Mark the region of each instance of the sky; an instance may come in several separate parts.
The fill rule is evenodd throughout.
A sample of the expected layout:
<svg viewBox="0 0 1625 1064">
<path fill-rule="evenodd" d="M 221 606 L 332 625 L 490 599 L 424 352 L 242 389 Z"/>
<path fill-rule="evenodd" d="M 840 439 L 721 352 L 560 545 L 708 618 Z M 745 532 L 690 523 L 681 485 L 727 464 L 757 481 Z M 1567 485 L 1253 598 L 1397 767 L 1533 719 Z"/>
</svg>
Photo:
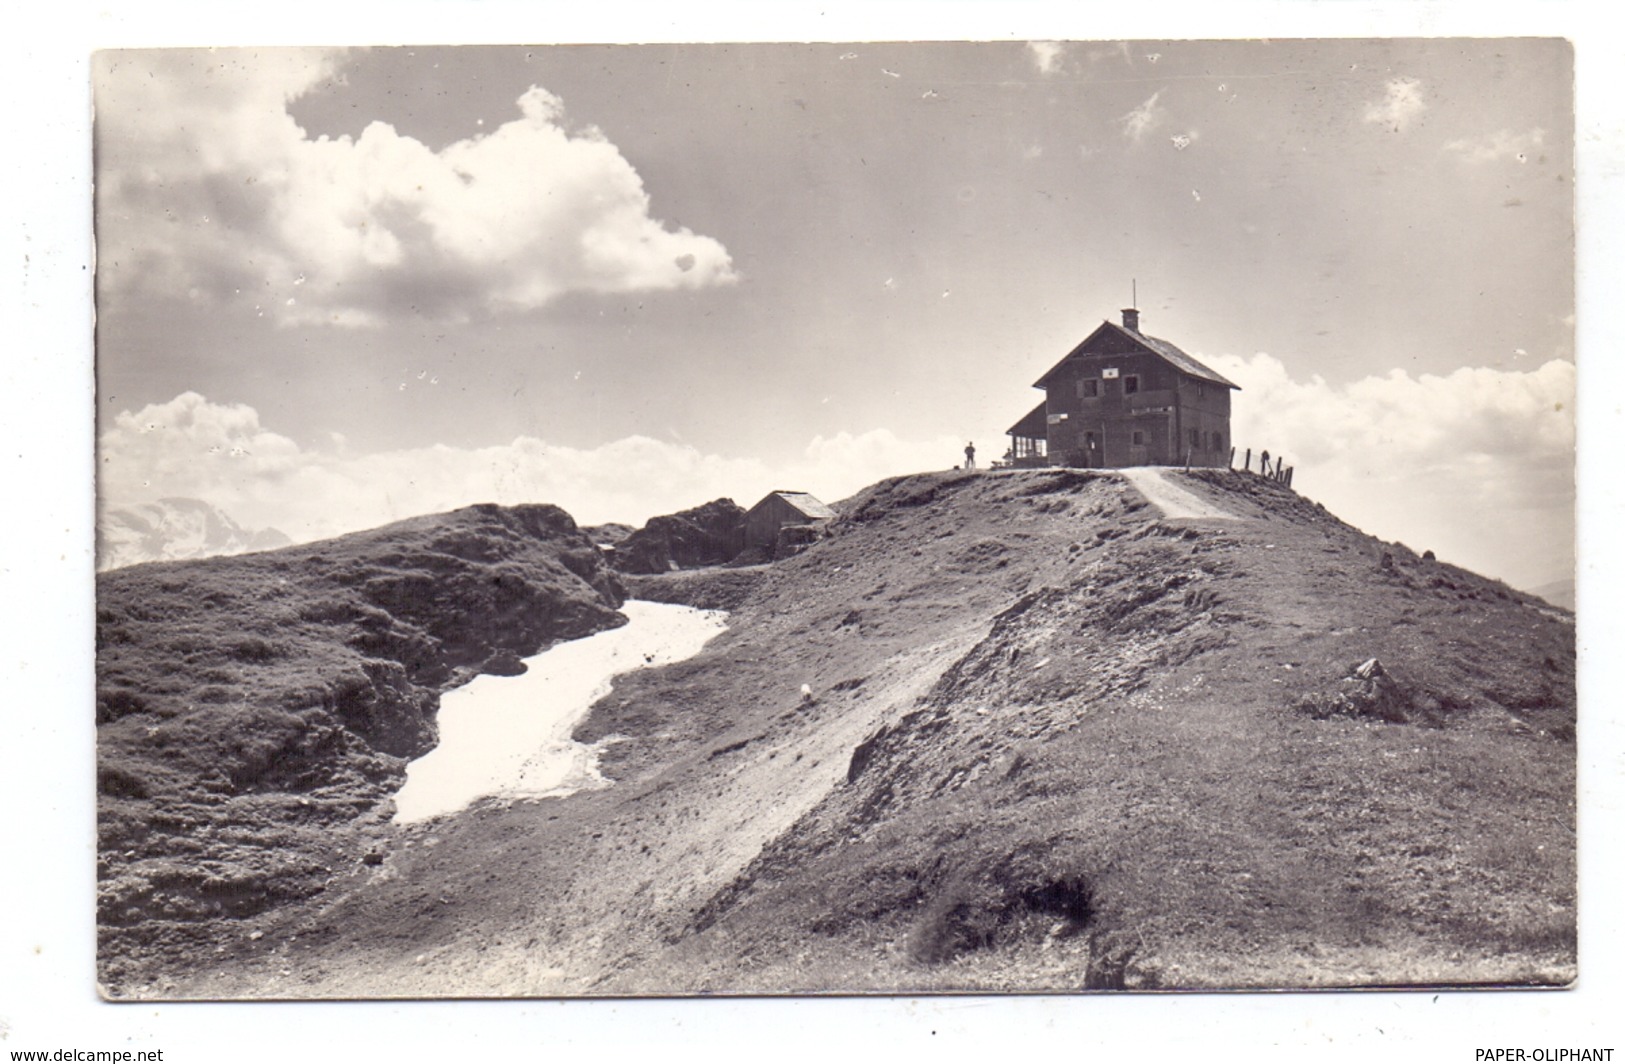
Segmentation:
<svg viewBox="0 0 1625 1064">
<path fill-rule="evenodd" d="M 1362 529 L 1526 588 L 1566 579 L 1574 571 L 1574 111 L 1570 46 L 1551 38 L 439 47 L 102 51 L 94 58 L 98 473 L 104 508 L 178 495 L 206 499 L 243 524 L 308 540 L 477 501 L 559 503 L 583 523 L 642 520 L 726 495 L 747 506 L 771 488 L 809 490 L 832 502 L 883 476 L 951 466 L 971 440 L 985 462 L 1005 450 L 1005 430 L 1040 399 L 1031 383 L 1136 294 L 1145 332 L 1168 339 L 1243 386 L 1234 398 L 1234 443 L 1286 456 L 1298 490 Z"/>
</svg>

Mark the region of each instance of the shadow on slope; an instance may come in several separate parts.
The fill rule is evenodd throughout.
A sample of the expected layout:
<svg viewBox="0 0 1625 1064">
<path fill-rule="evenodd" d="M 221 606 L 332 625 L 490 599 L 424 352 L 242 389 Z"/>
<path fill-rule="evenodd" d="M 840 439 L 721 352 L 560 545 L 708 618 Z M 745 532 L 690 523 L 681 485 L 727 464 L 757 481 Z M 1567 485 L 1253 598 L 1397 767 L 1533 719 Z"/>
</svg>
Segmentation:
<svg viewBox="0 0 1625 1064">
<path fill-rule="evenodd" d="M 693 604 L 727 599 L 730 628 L 694 660 L 621 678 L 575 734 L 580 741 L 610 740 L 601 766 L 616 786 L 559 800 L 486 807 L 403 838 L 366 878 L 349 881 L 318 911 L 292 914 L 270 930 L 301 945 L 233 952 L 229 971 L 188 991 L 305 996 L 935 991 L 1562 982 L 1574 974 L 1574 659 L 1571 621 L 1528 596 L 1359 533 L 1280 485 L 1241 473 L 1167 474 L 1238 520 L 1167 521 L 1119 477 L 1085 470 L 926 474 L 885 481 L 840 504 L 829 535 L 799 555 L 758 569 L 637 577 L 640 595 Z"/>
<path fill-rule="evenodd" d="M 240 919 L 319 892 L 357 865 L 382 827 L 407 761 L 433 747 L 439 692 L 480 672 L 506 672 L 547 644 L 621 624 L 622 587 L 566 513 L 552 506 L 479 506 L 318 543 L 249 556 L 135 566 L 99 576 L 97 624 L 100 948 L 104 985 L 116 993 L 144 970 L 148 951 L 195 951 L 217 931 L 212 922 Z"/>
<path fill-rule="evenodd" d="M 1205 470 L 1177 480 L 1245 519 L 1236 523 L 1165 522 L 1083 473 L 981 478 L 954 475 L 887 482 L 855 501 L 835 538 L 807 558 L 822 570 L 865 552 L 888 585 L 960 581 L 974 572 L 1015 576 L 990 627 L 923 695 L 856 745 L 844 780 L 697 912 L 668 954 L 610 980 L 615 988 L 803 991 L 1378 985 L 1428 983 L 1561 983 L 1574 976 L 1574 667 L 1572 626 L 1525 594 L 1361 534 L 1280 485 L 1244 474 Z M 991 505 L 1005 521 L 998 538 L 968 544 L 931 521 L 975 528 Z M 898 624 L 902 594 L 875 629 Z"/>
</svg>

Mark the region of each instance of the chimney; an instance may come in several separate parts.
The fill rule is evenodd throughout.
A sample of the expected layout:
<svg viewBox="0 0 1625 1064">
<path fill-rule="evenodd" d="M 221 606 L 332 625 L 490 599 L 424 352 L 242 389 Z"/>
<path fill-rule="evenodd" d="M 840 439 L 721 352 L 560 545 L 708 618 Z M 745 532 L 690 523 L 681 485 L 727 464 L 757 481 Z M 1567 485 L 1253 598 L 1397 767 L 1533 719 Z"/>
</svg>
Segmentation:
<svg viewBox="0 0 1625 1064">
<path fill-rule="evenodd" d="M 1123 327 L 1128 330 L 1134 332 L 1139 332 L 1139 312 L 1137 308 L 1126 308 L 1122 310 L 1123 320 Z"/>
</svg>

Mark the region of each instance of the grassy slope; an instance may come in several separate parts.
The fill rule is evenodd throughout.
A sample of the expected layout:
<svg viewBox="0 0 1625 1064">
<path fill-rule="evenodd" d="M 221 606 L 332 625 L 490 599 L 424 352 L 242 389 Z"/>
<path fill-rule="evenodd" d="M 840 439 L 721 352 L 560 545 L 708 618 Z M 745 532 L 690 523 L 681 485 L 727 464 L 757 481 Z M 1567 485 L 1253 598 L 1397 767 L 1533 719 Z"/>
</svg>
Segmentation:
<svg viewBox="0 0 1625 1064">
<path fill-rule="evenodd" d="M 1008 989 L 1567 981 L 1575 963 L 1572 624 L 1526 595 L 1361 535 L 1266 480 L 1209 472 L 1187 482 L 1247 521 L 1166 524 L 1151 517 L 1113 480 L 1021 497 L 1041 479 L 924 479 L 885 486 L 854 507 L 846 532 L 803 564 L 851 579 L 810 582 L 789 637 L 821 640 L 841 604 L 854 604 L 863 643 L 863 595 L 912 584 L 873 624 L 910 626 L 910 602 L 969 578 L 1006 586 L 1009 607 L 923 697 L 867 740 L 849 776 L 690 920 L 669 951 L 625 968 L 605 982 L 612 989 Z M 1375 655 L 1394 686 L 1364 703 L 1349 673 Z M 913 513 L 909 494 L 954 491 L 939 513 Z"/>
<path fill-rule="evenodd" d="M 873 739 L 854 778 L 765 852 L 698 921 L 702 934 L 618 984 L 648 990 L 677 977 L 722 989 L 1153 987 L 1346 985 L 1567 980 L 1573 973 L 1573 629 L 1506 587 L 1371 541 L 1267 481 L 1203 473 L 1220 505 L 1252 520 L 1234 525 L 1145 521 L 1127 530 L 1085 492 L 1070 508 L 1103 546 L 1067 548 L 1071 567 L 1023 596 L 913 712 Z M 1334 701 L 1358 663 L 1377 656 L 1396 682 L 1390 698 L 1366 715 Z M 741 953 L 765 959 L 750 976 L 736 972 Z"/>
<path fill-rule="evenodd" d="M 847 504 L 834 535 L 796 558 L 731 576 L 720 592 L 688 573 L 669 592 L 737 601 L 728 632 L 692 661 L 622 679 L 578 733 L 583 740 L 612 737 L 603 765 L 618 785 L 562 800 L 495 805 L 393 836 L 385 860 L 314 907 L 289 907 L 181 984 L 181 993 L 262 995 L 608 993 L 1347 985 L 1568 980 L 1574 967 L 1573 621 L 1526 595 L 1361 535 L 1277 485 L 1241 474 L 1195 473 L 1179 480 L 1244 521 L 1165 522 L 1117 477 L 1058 472 L 925 475 L 881 483 Z M 1377 688 L 1348 677 L 1375 656 L 1390 678 Z"/>
<path fill-rule="evenodd" d="M 142 984 L 151 973 L 192 960 L 238 921 L 320 893 L 354 866 L 379 835 L 408 760 L 433 747 L 439 692 L 483 670 L 501 669 L 545 644 L 620 624 L 621 585 L 561 509 L 476 507 L 312 545 L 232 558 L 136 566 L 104 574 L 98 580 L 98 724 L 101 964 L 102 983 L 114 994 Z"/>
</svg>

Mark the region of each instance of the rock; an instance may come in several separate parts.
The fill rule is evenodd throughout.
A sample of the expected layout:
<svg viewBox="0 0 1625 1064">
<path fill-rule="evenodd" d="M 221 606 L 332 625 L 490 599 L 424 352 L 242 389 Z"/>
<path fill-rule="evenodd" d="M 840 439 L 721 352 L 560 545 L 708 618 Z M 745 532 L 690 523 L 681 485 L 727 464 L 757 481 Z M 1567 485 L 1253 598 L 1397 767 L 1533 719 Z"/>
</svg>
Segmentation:
<svg viewBox="0 0 1625 1064">
<path fill-rule="evenodd" d="M 727 563 L 740 553 L 743 543 L 743 523 L 745 511 L 730 499 L 722 498 L 686 511 L 652 518 L 641 528 L 617 544 L 611 562 L 618 571 L 641 574 L 656 574 L 678 569 Z"/>
<path fill-rule="evenodd" d="M 602 550 L 614 548 L 635 531 L 631 526 L 619 523 L 608 523 L 603 525 L 582 526 L 581 531 L 586 535 Z"/>
<path fill-rule="evenodd" d="M 481 667 L 481 672 L 492 675 L 508 677 L 522 675 L 528 668 L 524 661 L 512 649 L 498 649 L 489 656 Z"/>
<path fill-rule="evenodd" d="M 789 557 L 799 553 L 818 540 L 824 533 L 824 526 L 816 524 L 784 525 L 778 530 L 773 550 L 774 559 Z"/>
<path fill-rule="evenodd" d="M 1419 701 L 1394 680 L 1377 658 L 1373 657 L 1356 666 L 1335 691 L 1306 696 L 1298 702 L 1297 708 L 1318 720 L 1335 717 L 1372 718 L 1392 723 L 1410 722 Z"/>
</svg>

